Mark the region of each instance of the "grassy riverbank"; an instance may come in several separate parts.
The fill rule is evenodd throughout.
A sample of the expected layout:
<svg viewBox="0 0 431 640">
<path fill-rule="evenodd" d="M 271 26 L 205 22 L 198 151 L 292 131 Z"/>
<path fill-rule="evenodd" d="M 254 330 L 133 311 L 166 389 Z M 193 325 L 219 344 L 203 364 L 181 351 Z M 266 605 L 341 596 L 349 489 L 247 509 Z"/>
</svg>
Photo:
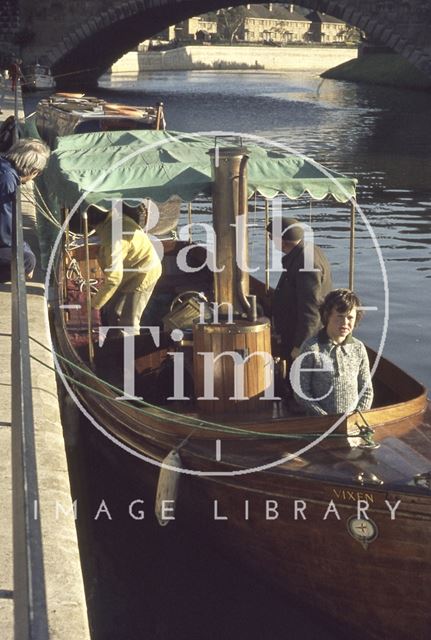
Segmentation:
<svg viewBox="0 0 431 640">
<path fill-rule="evenodd" d="M 392 53 L 381 53 L 367 55 L 360 58 L 348 61 L 337 66 L 322 73 L 321 77 L 326 78 L 356 82 L 382 85 L 421 90 L 431 90 L 431 79 L 417 69 L 410 63 L 399 55 Z"/>
</svg>

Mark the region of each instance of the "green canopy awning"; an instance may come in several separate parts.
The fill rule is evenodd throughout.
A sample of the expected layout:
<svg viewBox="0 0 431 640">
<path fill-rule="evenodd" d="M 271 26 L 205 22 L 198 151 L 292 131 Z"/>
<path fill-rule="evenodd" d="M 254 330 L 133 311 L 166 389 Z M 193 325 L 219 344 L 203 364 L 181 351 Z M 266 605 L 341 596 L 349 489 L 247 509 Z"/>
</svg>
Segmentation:
<svg viewBox="0 0 431 640">
<path fill-rule="evenodd" d="M 116 131 L 99 133 L 79 134 L 58 138 L 58 144 L 42 177 L 44 194 L 55 210 L 61 205 L 71 208 L 85 192 L 84 204 L 99 203 L 109 205 L 112 199 L 121 198 L 132 203 L 134 199 L 149 198 L 157 202 L 164 202 L 174 195 L 185 201 L 191 201 L 199 195 L 211 195 L 212 187 L 210 149 L 214 149 L 215 143 L 214 137 L 163 131 Z M 249 152 L 248 173 L 248 194 L 258 193 L 267 198 L 272 198 L 278 194 L 284 194 L 291 199 L 296 199 L 307 192 L 313 199 L 320 200 L 331 194 L 337 202 L 345 202 L 355 195 L 356 179 L 344 176 L 298 156 L 245 142 Z"/>
</svg>

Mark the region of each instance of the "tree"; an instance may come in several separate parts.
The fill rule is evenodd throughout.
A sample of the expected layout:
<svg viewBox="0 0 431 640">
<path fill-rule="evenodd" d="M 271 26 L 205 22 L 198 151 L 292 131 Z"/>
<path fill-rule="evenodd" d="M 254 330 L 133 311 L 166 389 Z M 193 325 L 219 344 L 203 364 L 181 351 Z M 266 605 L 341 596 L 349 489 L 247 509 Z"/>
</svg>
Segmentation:
<svg viewBox="0 0 431 640">
<path fill-rule="evenodd" d="M 219 10 L 217 15 L 218 19 L 218 30 L 221 36 L 227 40 L 232 44 L 235 37 L 240 29 L 244 26 L 244 22 L 246 15 L 246 9 L 243 5 L 238 7 L 232 7 Z"/>
<path fill-rule="evenodd" d="M 346 24 L 344 28 L 339 31 L 338 36 L 341 37 L 344 42 L 352 44 L 358 44 L 361 40 L 361 33 L 359 29 L 355 27 Z"/>
<path fill-rule="evenodd" d="M 289 41 L 293 40 L 292 36 L 294 35 L 289 30 L 289 25 L 286 20 L 279 20 L 276 22 L 274 21 L 271 27 L 271 39 L 281 44 L 284 44 Z M 273 38 L 273 35 L 277 37 Z"/>
</svg>

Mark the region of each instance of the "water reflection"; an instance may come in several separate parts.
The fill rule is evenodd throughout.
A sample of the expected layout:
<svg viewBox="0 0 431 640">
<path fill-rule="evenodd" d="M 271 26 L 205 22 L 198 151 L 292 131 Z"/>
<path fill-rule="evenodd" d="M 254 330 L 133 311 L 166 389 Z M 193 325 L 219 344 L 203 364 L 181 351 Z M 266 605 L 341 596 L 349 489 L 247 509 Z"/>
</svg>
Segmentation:
<svg viewBox="0 0 431 640">
<path fill-rule="evenodd" d="M 431 387 L 429 338 L 431 258 L 431 188 L 429 183 L 430 113 L 431 95 L 321 80 L 312 74 L 199 72 L 179 73 L 146 73 L 135 79 L 117 76 L 105 79 L 99 94 L 116 102 L 152 104 L 161 99 L 165 102 L 169 129 L 189 131 L 222 129 L 254 133 L 290 146 L 335 170 L 359 178 L 358 201 L 377 238 L 388 274 L 390 307 L 388 338 L 384 354 Z M 148 637 L 211 637 L 209 629 L 214 627 L 215 637 L 282 638 L 343 638 L 344 634 L 325 630 L 319 622 L 313 627 L 312 609 L 302 618 L 294 613 L 290 602 L 276 600 L 265 584 L 258 592 L 251 578 L 243 577 L 237 591 L 229 586 L 242 579 L 234 566 L 225 574 L 220 559 L 212 557 L 192 536 L 161 538 L 160 530 L 131 531 L 130 525 L 113 535 L 107 524 L 93 522 L 94 531 L 90 531 L 91 555 L 96 554 L 99 584 L 89 594 L 93 611 L 100 607 L 98 638 L 130 638 L 147 633 Z M 323 247 L 332 264 L 334 285 L 347 286 L 349 232 L 348 207 L 326 203 L 309 204 L 306 199 L 287 204 L 285 210 L 313 226 L 317 244 Z M 365 224 L 358 213 L 356 248 L 356 277 L 355 286 L 365 305 L 378 307 L 367 313 L 357 335 L 376 348 L 380 341 L 384 315 L 384 289 L 379 258 Z M 93 447 L 87 441 L 79 453 L 87 457 L 87 476 L 82 478 L 86 498 L 120 498 L 140 483 L 141 466 L 132 482 L 122 474 L 131 464 L 130 456 L 121 461 L 121 450 L 116 448 L 105 471 L 97 469 L 103 465 L 100 441 Z M 250 236 L 250 267 L 264 265 L 264 211 L 260 202 L 250 220 L 257 223 Z M 201 222 L 209 221 L 208 203 L 202 200 L 192 205 Z M 27 112 L 34 110 L 37 96 L 27 101 Z M 102 437 L 86 427 L 85 438 Z M 218 606 L 222 614 L 216 626 L 213 619 Z M 272 272 L 269 279 L 274 286 L 279 275 Z M 179 224 L 187 224 L 186 210 Z M 242 629 L 246 615 L 250 626 Z M 114 467 L 122 473 L 111 474 Z"/>
<path fill-rule="evenodd" d="M 191 72 L 159 72 L 142 74 L 138 77 L 106 76 L 99 91 L 101 95 L 116 102 L 151 104 L 163 99 L 170 129 L 188 131 L 219 129 L 257 134 L 287 145 L 335 170 L 358 178 L 358 200 L 377 237 L 388 270 L 390 303 L 389 331 L 384 353 L 431 386 L 431 372 L 423 354 L 429 343 L 427 327 L 431 311 L 430 293 L 431 193 L 429 166 L 431 142 L 431 96 L 427 93 L 322 80 L 313 73 L 220 72 Z M 347 235 L 347 217 L 343 219 L 335 209 L 320 202 L 313 214 L 319 241 L 330 254 L 336 283 L 345 283 Z M 383 288 L 379 263 L 365 228 L 358 218 L 357 261 L 357 286 L 369 305 L 381 302 Z M 376 345 L 380 331 L 369 313 L 360 330 L 369 342 Z M 307 214 L 290 204 L 289 211 L 307 218 Z M 256 254 L 263 253 L 259 234 L 253 241 L 257 245 Z M 406 320 L 414 312 L 415 324 Z M 30 112 L 37 98 L 27 107 Z"/>
</svg>

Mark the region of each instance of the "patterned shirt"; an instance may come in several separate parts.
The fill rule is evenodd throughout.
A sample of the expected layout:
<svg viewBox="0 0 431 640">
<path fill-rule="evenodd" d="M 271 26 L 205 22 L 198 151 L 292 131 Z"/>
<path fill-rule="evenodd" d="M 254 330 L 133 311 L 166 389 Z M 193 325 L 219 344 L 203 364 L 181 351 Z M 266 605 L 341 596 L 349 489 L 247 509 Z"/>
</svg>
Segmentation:
<svg viewBox="0 0 431 640">
<path fill-rule="evenodd" d="M 328 336 L 324 328 L 317 335 L 305 341 L 301 347 L 301 354 L 306 354 L 291 372 L 291 380 L 297 402 L 304 407 L 309 415 L 320 415 L 350 413 L 358 409 L 363 411 L 372 407 L 373 393 L 368 357 L 364 344 L 350 334 L 341 344 L 334 343 Z"/>
</svg>

